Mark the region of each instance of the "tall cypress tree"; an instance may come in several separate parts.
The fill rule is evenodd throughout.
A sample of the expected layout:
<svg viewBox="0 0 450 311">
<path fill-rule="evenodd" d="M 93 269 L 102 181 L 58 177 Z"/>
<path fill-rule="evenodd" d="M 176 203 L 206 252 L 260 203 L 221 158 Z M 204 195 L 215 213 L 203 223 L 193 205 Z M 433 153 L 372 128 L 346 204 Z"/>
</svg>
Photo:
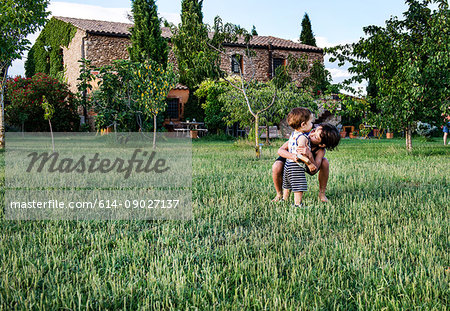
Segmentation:
<svg viewBox="0 0 450 311">
<path fill-rule="evenodd" d="M 161 35 L 160 21 L 157 12 L 157 7 L 154 0 L 132 0 L 132 8 L 134 23 L 134 25 L 131 29 L 131 40 L 132 44 L 128 49 L 131 60 L 137 62 L 141 62 L 147 59 L 151 59 L 166 67 L 168 58 L 168 47 L 167 42 Z"/>
<path fill-rule="evenodd" d="M 188 87 L 192 91 L 205 79 L 218 77 L 219 73 L 219 57 L 218 53 L 212 50 L 208 45 L 209 42 L 207 26 L 203 23 L 202 0 L 182 0 L 181 24 L 178 27 L 178 29 L 174 29 L 174 34 L 172 38 L 173 50 L 177 58 L 178 68 L 180 75 L 180 82 Z"/>
<path fill-rule="evenodd" d="M 301 24 L 302 28 L 300 36 L 300 42 L 307 45 L 316 46 L 316 42 L 312 29 L 311 23 L 309 17 L 307 13 L 305 13 Z"/>
</svg>

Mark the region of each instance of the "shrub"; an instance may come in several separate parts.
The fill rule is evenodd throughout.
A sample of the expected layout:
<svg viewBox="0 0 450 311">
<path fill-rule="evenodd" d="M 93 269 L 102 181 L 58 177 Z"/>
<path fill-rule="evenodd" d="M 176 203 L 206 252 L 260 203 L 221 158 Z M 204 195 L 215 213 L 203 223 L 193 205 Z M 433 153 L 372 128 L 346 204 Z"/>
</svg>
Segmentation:
<svg viewBox="0 0 450 311">
<path fill-rule="evenodd" d="M 52 119 L 53 130 L 59 132 L 74 131 L 78 131 L 80 122 L 79 116 L 76 112 L 76 107 L 74 103 L 74 96 L 68 89 L 67 85 L 43 73 L 39 73 L 30 78 L 15 77 L 7 82 L 7 95 L 10 102 L 5 108 L 5 121 L 10 125 L 17 126 L 27 131 L 49 131 L 49 125 L 44 116 L 44 110 L 42 106 L 42 99 L 44 95 L 50 104 L 54 107 L 55 111 L 54 115 Z"/>
<path fill-rule="evenodd" d="M 423 137 L 427 138 L 431 137 L 432 133 L 438 128 L 435 126 L 433 126 L 427 123 L 424 123 L 420 121 L 417 122 L 416 130 L 417 134 Z"/>
<path fill-rule="evenodd" d="M 202 107 L 204 110 L 205 117 L 204 118 L 205 124 L 209 132 L 215 134 L 226 130 L 226 123 L 224 120 L 227 114 L 222 108 L 224 103 L 219 100 L 219 96 L 226 91 L 227 86 L 225 81 L 216 82 L 211 80 L 206 80 L 201 83 L 198 89 L 195 93 L 199 100 L 203 101 Z"/>
</svg>

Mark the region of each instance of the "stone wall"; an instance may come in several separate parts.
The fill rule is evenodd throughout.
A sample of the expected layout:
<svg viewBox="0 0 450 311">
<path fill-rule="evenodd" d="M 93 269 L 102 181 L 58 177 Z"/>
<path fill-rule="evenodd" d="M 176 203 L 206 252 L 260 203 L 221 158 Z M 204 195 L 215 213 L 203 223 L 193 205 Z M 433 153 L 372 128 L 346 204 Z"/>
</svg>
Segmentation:
<svg viewBox="0 0 450 311">
<path fill-rule="evenodd" d="M 76 87 L 78 78 L 80 73 L 78 61 L 82 58 L 82 45 L 83 37 L 87 34 L 82 30 L 78 29 L 74 37 L 67 47 L 63 47 L 63 60 L 64 66 L 66 71 L 65 76 L 69 85 L 69 89 L 73 92 L 78 92 Z"/>
<path fill-rule="evenodd" d="M 80 30 L 78 30 L 68 49 L 64 51 L 64 62 L 67 63 L 69 83 L 72 89 L 76 84 L 76 80 L 79 75 L 79 64 L 77 60 L 81 59 L 82 36 L 86 36 L 85 43 L 85 58 L 90 59 L 94 67 L 99 67 L 112 64 L 112 60 L 119 59 L 128 59 L 129 55 L 127 49 L 131 44 L 130 39 L 125 37 L 118 37 L 88 34 Z M 268 48 L 257 48 L 253 49 L 255 55 L 250 58 L 244 55 L 244 47 L 234 47 L 226 46 L 225 51 L 227 55 L 221 55 L 221 69 L 231 75 L 231 56 L 235 54 L 243 55 L 243 72 L 245 80 L 254 79 L 259 81 L 266 82 L 270 80 L 272 71 L 270 52 Z M 298 58 L 307 55 L 310 66 L 317 59 L 323 62 L 323 53 L 305 52 L 273 48 L 272 52 L 272 58 L 278 58 L 287 59 L 290 54 Z M 170 61 L 177 70 L 177 61 L 172 49 L 170 49 L 168 57 Z M 309 73 L 292 74 L 293 79 L 297 78 L 299 82 Z"/>
<path fill-rule="evenodd" d="M 231 56 L 237 54 L 243 56 L 243 68 L 242 68 L 244 79 L 247 80 L 256 79 L 256 80 L 265 82 L 269 80 L 269 55 L 268 50 L 262 49 L 254 49 L 255 54 L 250 58 L 245 55 L 245 47 L 225 47 L 225 53 L 228 55 L 221 54 L 221 70 L 228 73 L 230 75 L 238 75 L 231 72 Z"/>
<path fill-rule="evenodd" d="M 113 60 L 120 59 L 128 59 L 129 55 L 127 49 L 131 44 L 130 38 L 124 37 L 118 37 L 99 35 L 88 34 L 86 42 L 86 58 L 92 60 L 91 64 L 95 67 L 101 67 L 105 65 L 110 65 Z"/>
<path fill-rule="evenodd" d="M 243 47 L 229 47 L 229 46 L 224 48 L 227 55 L 221 55 L 221 69 L 231 75 L 237 75 L 231 72 L 231 56 L 237 54 L 243 56 L 243 74 L 245 79 L 248 80 L 253 78 L 259 81 L 266 82 L 270 80 L 272 73 L 271 59 L 273 58 L 280 58 L 285 59 L 287 65 L 287 59 L 290 54 L 297 58 L 304 57 L 306 54 L 310 69 L 314 60 L 319 60 L 323 63 L 323 54 L 315 52 L 306 52 L 273 48 L 272 52 L 272 58 L 271 58 L 269 49 L 259 48 L 253 50 L 255 54 L 251 59 L 245 55 Z M 291 77 L 301 82 L 308 74 L 308 72 L 300 72 L 296 74 L 294 72 Z"/>
</svg>

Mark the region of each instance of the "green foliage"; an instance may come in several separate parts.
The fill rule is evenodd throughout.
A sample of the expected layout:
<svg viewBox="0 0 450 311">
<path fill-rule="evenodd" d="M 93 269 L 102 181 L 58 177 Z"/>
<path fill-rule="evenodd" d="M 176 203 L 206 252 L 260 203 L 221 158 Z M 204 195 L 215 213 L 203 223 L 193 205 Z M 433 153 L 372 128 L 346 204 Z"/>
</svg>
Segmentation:
<svg viewBox="0 0 450 311">
<path fill-rule="evenodd" d="M 165 70 L 164 66 L 152 60 L 148 60 L 143 63 L 133 63 L 133 70 L 134 77 L 132 81 L 134 91 L 137 97 L 136 102 L 139 110 L 146 120 L 149 116 L 155 116 L 166 109 L 167 104 L 166 101 L 168 93 L 176 85 L 178 77 L 170 64 Z"/>
<path fill-rule="evenodd" d="M 300 42 L 307 45 L 316 46 L 316 42 L 312 29 L 311 23 L 309 17 L 307 13 L 305 13 L 301 24 L 302 28 L 300 36 Z"/>
<path fill-rule="evenodd" d="M 207 128 L 210 133 L 218 133 L 226 129 L 226 125 L 225 120 L 227 113 L 223 108 L 223 103 L 220 99 L 220 95 L 229 90 L 227 81 L 222 80 L 218 81 L 206 80 L 201 83 L 194 95 L 201 101 L 205 103 L 201 104 L 205 114 L 204 121 Z"/>
<path fill-rule="evenodd" d="M 395 16 L 386 21 L 385 27 L 371 26 L 363 28 L 367 36 L 356 43 L 349 45 L 335 47 L 329 50 L 334 56 L 329 61 L 339 61 L 339 66 L 349 61 L 351 65 L 349 71 L 355 76 L 346 81 L 347 85 L 353 82 L 360 82 L 364 79 L 368 79 L 371 83 L 371 94 L 376 96 L 367 98 L 371 108 L 361 112 L 368 122 L 380 127 L 387 126 L 395 130 L 404 130 L 410 132 L 414 123 L 418 121 L 428 122 L 433 124 L 442 122 L 442 113 L 448 114 L 450 93 L 450 35 L 450 14 L 447 1 L 443 0 L 422 1 L 407 0 L 408 9 L 404 14 L 404 20 L 398 20 Z M 439 8 L 432 10 L 427 6 L 432 3 L 437 4 Z M 408 134 L 407 139 L 407 148 L 411 147 L 408 143 Z"/>
<path fill-rule="evenodd" d="M 320 60 L 315 60 L 310 70 L 309 75 L 302 82 L 302 86 L 306 88 L 310 88 L 313 94 L 317 95 L 324 94 L 328 89 L 331 83 L 331 75 L 328 70 L 326 70 L 324 65 Z"/>
<path fill-rule="evenodd" d="M 43 95 L 42 100 L 42 106 L 44 110 L 44 119 L 47 120 L 51 120 L 55 111 L 54 107 L 52 106 L 46 98 L 45 95 Z"/>
<path fill-rule="evenodd" d="M 277 98 L 274 105 L 267 110 L 263 115 L 262 121 L 266 125 L 278 125 L 286 118 L 288 113 L 294 108 L 299 107 L 304 107 L 309 109 L 316 115 L 318 111 L 318 107 L 314 99 L 309 92 L 298 88 L 295 83 L 289 83 L 282 88 L 278 90 L 277 94 Z"/>
<path fill-rule="evenodd" d="M 97 128 L 104 128 L 116 124 L 117 131 L 137 131 L 140 129 L 147 130 L 151 127 L 150 118 L 165 110 L 167 94 L 175 85 L 177 81 L 177 77 L 170 65 L 165 69 L 159 64 L 150 60 L 143 63 L 136 63 L 126 60 L 116 60 L 112 65 L 101 67 L 99 75 L 100 81 L 98 90 L 94 92 L 93 98 L 94 110 L 97 114 L 96 119 L 96 124 Z"/>
<path fill-rule="evenodd" d="M 173 44 L 173 51 L 177 59 L 178 68 L 180 76 L 180 83 L 185 84 L 192 92 L 205 78 L 210 78 L 214 79 L 219 77 L 220 69 L 220 58 L 218 52 L 208 47 L 211 41 L 208 37 L 208 31 L 207 26 L 203 24 L 202 1 L 194 0 L 182 0 L 181 24 L 177 27 L 172 27 L 173 35 L 171 39 Z"/>
<path fill-rule="evenodd" d="M 82 59 L 77 62 L 80 63 L 80 74 L 76 81 L 78 81 L 77 88 L 78 92 L 77 101 L 77 105 L 82 107 L 84 116 L 87 117 L 87 112 L 91 105 L 91 102 L 87 93 L 93 89 L 91 83 L 95 77 L 91 72 L 92 71 L 91 60 Z"/>
<path fill-rule="evenodd" d="M 51 18 L 41 32 L 32 48 L 30 50 L 25 65 L 25 72 L 27 77 L 30 77 L 39 72 L 46 73 L 53 77 L 57 78 L 64 69 L 63 60 L 62 47 L 67 47 L 76 33 L 77 29 L 76 27 L 68 23 L 62 21 L 55 18 Z"/>
<path fill-rule="evenodd" d="M 30 42 L 26 37 L 33 33 L 41 27 L 45 23 L 46 19 L 49 14 L 46 10 L 50 0 L 2 0 L 0 3 L 0 91 L 0 147 L 3 148 L 5 144 L 4 137 L 4 93 L 8 69 L 14 59 L 21 59 L 23 52 L 28 49 Z M 22 120 L 25 116 L 22 112 L 21 116 Z"/>
<path fill-rule="evenodd" d="M 0 72 L 8 68 L 11 63 L 14 59 L 20 59 L 22 54 L 30 43 L 26 38 L 28 35 L 33 33 L 45 24 L 46 18 L 50 13 L 46 11 L 49 1 L 47 0 L 4 0 L 0 2 L 0 31 L 1 35 L 0 48 Z"/>
<path fill-rule="evenodd" d="M 262 115 L 261 121 L 268 125 L 279 124 L 287 115 L 292 108 L 301 106 L 308 108 L 314 112 L 317 112 L 317 106 L 310 94 L 301 90 L 293 83 L 287 85 L 283 88 L 278 90 L 274 83 L 264 83 L 255 81 L 250 83 L 245 83 L 246 93 L 253 111 L 260 111 L 268 107 L 275 97 L 274 104 L 267 109 Z M 256 120 L 250 112 L 246 101 L 242 93 L 231 86 L 227 86 L 227 89 L 218 97 L 223 104 L 223 109 L 225 112 L 225 120 L 229 126 L 237 122 L 243 127 L 252 126 Z"/>
<path fill-rule="evenodd" d="M 365 99 L 342 94 L 339 95 L 340 101 L 332 100 L 333 99 L 327 100 L 327 97 L 323 97 L 326 99 L 323 104 L 325 109 L 329 110 L 332 114 L 341 116 L 341 123 L 344 125 L 352 125 L 357 126 L 362 123 L 364 123 L 362 116 L 366 112 L 368 113 L 370 110 L 370 106 L 369 102 Z M 386 123 L 381 123 L 384 125 L 379 128 L 385 128 Z M 382 120 L 383 116 L 380 116 L 380 123 Z"/>
<path fill-rule="evenodd" d="M 115 124 L 118 131 L 137 131 L 139 128 L 136 117 L 137 112 L 133 103 L 131 82 L 134 76 L 131 62 L 123 60 L 115 60 L 112 65 L 103 66 L 100 70 L 98 76 L 100 79 L 98 90 L 94 91 L 92 97 L 93 110 L 97 113 L 95 122 L 97 129 L 105 128 Z"/>
<path fill-rule="evenodd" d="M 53 129 L 60 132 L 71 131 L 77 131 L 79 127 L 79 117 L 76 112 L 76 107 L 74 103 L 74 96 L 68 89 L 66 84 L 62 84 L 58 80 L 40 72 L 31 78 L 25 78 L 17 77 L 7 82 L 7 93 L 10 104 L 5 107 L 6 118 L 7 124 L 18 126 L 24 126 L 26 131 L 49 131 L 47 119 L 51 117 Z M 48 104 L 49 110 L 45 110 L 45 102 L 43 105 L 43 97 L 45 97 Z M 53 108 L 54 113 L 50 113 Z"/>
<path fill-rule="evenodd" d="M 160 19 L 158 18 L 157 7 L 154 0 L 132 0 L 132 7 L 134 26 L 130 29 L 131 33 L 131 45 L 128 50 L 130 55 L 130 59 L 135 62 L 142 62 L 145 60 L 152 60 L 162 65 L 166 68 L 168 56 L 168 45 L 166 40 L 161 36 Z"/>
</svg>

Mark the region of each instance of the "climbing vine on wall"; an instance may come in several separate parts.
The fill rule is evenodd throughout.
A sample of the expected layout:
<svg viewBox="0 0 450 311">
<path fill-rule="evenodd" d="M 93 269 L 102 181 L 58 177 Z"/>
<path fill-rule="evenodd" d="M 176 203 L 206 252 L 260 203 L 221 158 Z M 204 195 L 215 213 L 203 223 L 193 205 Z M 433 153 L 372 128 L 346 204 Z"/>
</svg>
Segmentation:
<svg viewBox="0 0 450 311">
<path fill-rule="evenodd" d="M 67 47 L 73 38 L 77 30 L 75 26 L 52 17 L 45 26 L 37 39 L 35 43 L 29 51 L 27 60 L 25 63 L 25 73 L 28 78 L 39 72 L 46 73 L 53 77 L 57 78 L 59 73 L 64 70 L 62 48 L 63 46 Z"/>
</svg>

